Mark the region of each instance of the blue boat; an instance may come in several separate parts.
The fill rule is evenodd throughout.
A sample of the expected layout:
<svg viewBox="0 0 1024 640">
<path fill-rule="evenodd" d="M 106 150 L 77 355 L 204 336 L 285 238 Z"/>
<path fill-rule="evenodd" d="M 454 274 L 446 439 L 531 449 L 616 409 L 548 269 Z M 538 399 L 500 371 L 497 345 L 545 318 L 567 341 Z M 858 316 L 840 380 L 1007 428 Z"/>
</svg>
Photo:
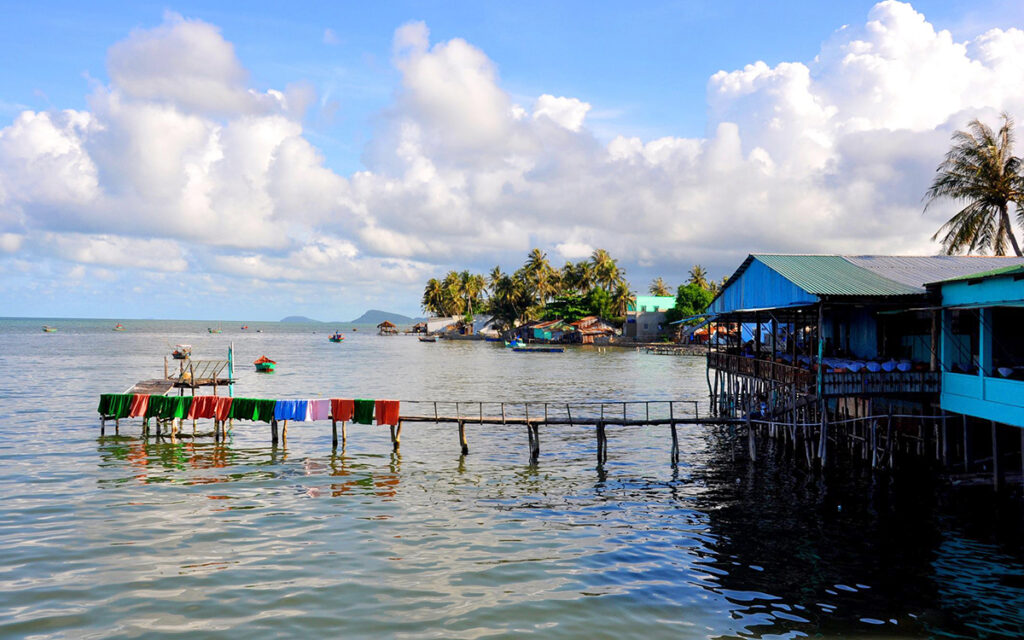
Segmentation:
<svg viewBox="0 0 1024 640">
<path fill-rule="evenodd" d="M 528 353 L 560 353 L 564 352 L 564 347 L 513 347 L 513 352 Z"/>
</svg>

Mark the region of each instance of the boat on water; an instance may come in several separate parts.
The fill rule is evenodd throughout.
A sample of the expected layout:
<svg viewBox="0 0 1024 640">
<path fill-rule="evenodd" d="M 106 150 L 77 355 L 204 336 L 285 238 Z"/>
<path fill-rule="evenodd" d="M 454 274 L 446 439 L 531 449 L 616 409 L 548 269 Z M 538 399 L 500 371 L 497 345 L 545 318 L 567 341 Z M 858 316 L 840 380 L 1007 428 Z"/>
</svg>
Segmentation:
<svg viewBox="0 0 1024 640">
<path fill-rule="evenodd" d="M 117 323 L 113 329 L 115 331 L 124 331 L 125 327 L 120 323 Z"/>
<path fill-rule="evenodd" d="M 330 342 L 337 343 L 342 342 L 345 338 L 343 334 L 339 331 L 334 332 L 336 333 L 331 334 L 328 338 Z"/>
<path fill-rule="evenodd" d="M 421 336 L 417 338 L 421 342 L 432 343 L 436 342 L 436 337 L 430 336 Z"/>
<path fill-rule="evenodd" d="M 526 346 L 526 343 L 520 337 L 516 337 L 510 342 L 505 340 L 505 346 L 512 348 L 521 348 Z"/>
<path fill-rule="evenodd" d="M 175 359 L 183 360 L 191 357 L 192 349 L 191 345 L 183 344 L 178 344 L 172 352 L 171 356 Z"/>
<path fill-rule="evenodd" d="M 248 325 L 243 325 L 242 327 L 241 325 L 241 330 L 247 330 L 249 328 Z"/>
<path fill-rule="evenodd" d="M 494 342 L 498 343 L 499 342 L 503 342 L 503 339 L 499 337 L 486 337 L 484 338 L 486 342 Z"/>
<path fill-rule="evenodd" d="M 564 352 L 564 347 L 513 347 L 513 351 L 519 353 L 560 353 Z"/>
<path fill-rule="evenodd" d="M 219 328 L 215 329 L 213 328 L 209 328 L 208 326 L 208 333 L 213 334 L 219 334 L 223 331 Z"/>
<path fill-rule="evenodd" d="M 269 373 L 274 371 L 277 363 L 264 355 L 254 361 L 254 364 L 257 372 Z"/>
<path fill-rule="evenodd" d="M 262 329 L 258 329 L 257 328 L 256 333 L 263 333 L 263 330 Z"/>
<path fill-rule="evenodd" d="M 48 333 L 52 333 L 57 332 L 57 328 L 47 325 L 43 325 L 42 327 L 42 331 Z"/>
</svg>

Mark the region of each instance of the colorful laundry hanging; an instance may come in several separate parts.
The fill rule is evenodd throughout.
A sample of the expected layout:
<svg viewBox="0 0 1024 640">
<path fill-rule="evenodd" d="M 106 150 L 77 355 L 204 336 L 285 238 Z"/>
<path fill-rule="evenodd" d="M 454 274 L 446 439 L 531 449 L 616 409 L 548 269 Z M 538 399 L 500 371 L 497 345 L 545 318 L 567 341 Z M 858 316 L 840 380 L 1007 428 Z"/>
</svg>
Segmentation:
<svg viewBox="0 0 1024 640">
<path fill-rule="evenodd" d="M 376 423 L 379 425 L 388 425 L 393 426 L 398 424 L 399 420 L 399 413 L 400 402 L 393 400 L 376 400 L 375 407 Z"/>
<path fill-rule="evenodd" d="M 133 395 L 129 394 L 101 394 L 100 401 L 97 410 L 103 417 L 117 419 L 129 417 L 131 403 Z"/>
<path fill-rule="evenodd" d="M 375 405 L 375 401 L 371 399 L 356 399 L 354 402 L 354 409 L 353 422 L 360 424 L 373 424 Z"/>
<path fill-rule="evenodd" d="M 145 417 L 154 417 L 166 419 L 179 418 L 186 418 L 192 401 L 192 396 L 173 396 L 151 395 L 149 399 L 148 405 Z"/>
<path fill-rule="evenodd" d="M 223 421 L 229 417 L 230 409 L 233 401 L 233 397 L 214 396 L 214 416 L 216 420 Z"/>
<path fill-rule="evenodd" d="M 353 419 L 355 408 L 355 401 L 351 399 L 331 399 L 331 417 L 337 421 L 347 422 Z"/>
<path fill-rule="evenodd" d="M 134 394 L 132 398 L 129 411 L 129 417 L 144 417 L 147 412 L 150 396 L 146 394 Z"/>
<path fill-rule="evenodd" d="M 271 422 L 274 418 L 274 411 L 277 400 L 273 400 L 246 398 L 234 398 L 231 404 L 229 415 L 230 418 L 241 420 Z"/>
<path fill-rule="evenodd" d="M 305 421 L 307 410 L 307 400 L 277 400 L 274 409 L 274 415 L 275 419 L 280 420 Z"/>
<path fill-rule="evenodd" d="M 331 418 L 331 401 L 328 399 L 315 399 L 307 401 L 307 410 L 306 421 L 312 421 L 326 420 Z"/>
<path fill-rule="evenodd" d="M 210 419 L 215 417 L 215 413 L 216 401 L 220 399 L 215 396 L 195 396 L 189 409 L 187 419 Z"/>
</svg>

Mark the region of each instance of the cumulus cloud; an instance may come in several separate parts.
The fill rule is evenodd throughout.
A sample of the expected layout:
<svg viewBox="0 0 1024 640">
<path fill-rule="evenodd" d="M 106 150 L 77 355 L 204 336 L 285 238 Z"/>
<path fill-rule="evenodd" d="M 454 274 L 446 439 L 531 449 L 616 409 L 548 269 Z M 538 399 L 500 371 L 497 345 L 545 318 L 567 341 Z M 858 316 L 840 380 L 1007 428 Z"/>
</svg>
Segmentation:
<svg viewBox="0 0 1024 640">
<path fill-rule="evenodd" d="M 712 75 L 707 82 L 707 136 L 598 139 L 584 124 L 592 105 L 582 97 L 559 96 L 555 86 L 523 108 L 501 84 L 499 65 L 473 44 L 458 38 L 434 43 L 424 22 L 404 24 L 394 34 L 392 56 L 401 78 L 392 104 L 380 114 L 364 155 L 366 168 L 344 177 L 327 168 L 323 154 L 305 137 L 300 116 L 314 96 L 307 85 L 255 90 L 234 50 L 214 25 L 169 14 L 157 28 L 136 30 L 109 50 L 110 85 L 96 88 L 83 111 L 22 112 L 0 131 L 0 250 L 12 261 L 50 258 L 107 269 L 194 270 L 257 282 L 346 283 L 365 292 L 388 283 L 412 291 L 423 279 L 450 267 L 483 269 L 499 262 L 507 267 L 536 245 L 563 259 L 581 259 L 598 247 L 608 248 L 624 266 L 679 273 L 698 261 L 726 272 L 749 250 L 828 252 L 935 252 L 930 236 L 950 210 L 939 205 L 922 216 L 921 198 L 954 130 L 976 116 L 993 121 L 999 111 L 1024 112 L 1024 31 L 995 29 L 960 43 L 907 4 L 890 0 L 874 5 L 863 24 L 841 28 L 826 39 L 814 59 L 769 65 L 758 61 Z"/>
</svg>

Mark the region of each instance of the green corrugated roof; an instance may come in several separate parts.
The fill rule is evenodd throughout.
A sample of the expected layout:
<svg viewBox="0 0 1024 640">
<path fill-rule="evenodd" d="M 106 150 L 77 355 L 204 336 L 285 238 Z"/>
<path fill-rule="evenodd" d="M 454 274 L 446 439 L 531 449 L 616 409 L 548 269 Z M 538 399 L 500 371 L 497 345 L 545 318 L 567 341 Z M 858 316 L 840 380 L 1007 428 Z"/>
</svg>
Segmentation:
<svg viewBox="0 0 1024 640">
<path fill-rule="evenodd" d="M 838 296 L 874 296 L 913 295 L 922 293 L 921 289 L 897 282 L 879 275 L 867 269 L 856 265 L 839 255 L 794 255 L 754 254 L 753 257 L 809 293 L 815 295 Z"/>
<path fill-rule="evenodd" d="M 954 277 L 939 281 L 939 283 L 947 283 L 979 279 L 990 277 L 999 276 L 1014 275 L 1024 273 L 1024 266 L 1018 265 L 1003 267 L 961 276 Z"/>
</svg>

